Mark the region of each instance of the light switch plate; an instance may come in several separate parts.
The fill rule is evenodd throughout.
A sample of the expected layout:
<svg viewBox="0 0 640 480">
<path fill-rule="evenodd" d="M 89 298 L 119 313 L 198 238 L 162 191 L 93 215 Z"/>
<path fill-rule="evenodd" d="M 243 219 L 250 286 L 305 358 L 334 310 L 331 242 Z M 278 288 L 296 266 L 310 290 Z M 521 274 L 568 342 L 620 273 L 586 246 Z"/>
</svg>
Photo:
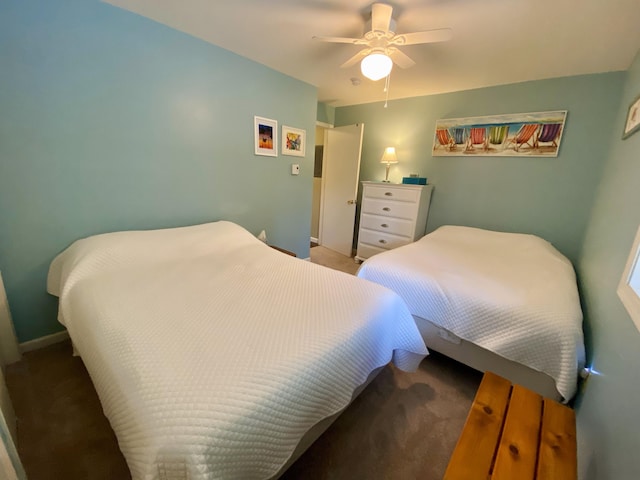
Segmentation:
<svg viewBox="0 0 640 480">
<path fill-rule="evenodd" d="M 291 169 L 291 174 L 294 175 L 299 175 L 300 171 L 300 165 L 298 164 L 292 164 Z"/>
</svg>

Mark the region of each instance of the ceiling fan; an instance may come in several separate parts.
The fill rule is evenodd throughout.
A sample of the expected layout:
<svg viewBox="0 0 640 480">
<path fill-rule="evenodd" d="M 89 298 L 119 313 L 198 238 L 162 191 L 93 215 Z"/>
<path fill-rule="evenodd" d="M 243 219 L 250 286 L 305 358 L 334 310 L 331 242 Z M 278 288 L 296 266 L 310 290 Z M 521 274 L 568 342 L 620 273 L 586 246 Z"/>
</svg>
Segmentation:
<svg viewBox="0 0 640 480">
<path fill-rule="evenodd" d="M 403 68 L 410 68 L 416 63 L 397 47 L 408 45 L 432 43 L 450 40 L 452 36 L 451 28 L 445 28 L 402 34 L 395 34 L 396 22 L 392 17 L 393 10 L 392 6 L 382 3 L 374 3 L 372 7 L 370 25 L 367 23 L 368 30 L 362 38 L 352 38 L 313 36 L 316 40 L 333 43 L 343 43 L 361 45 L 366 47 L 341 65 L 341 68 L 348 68 L 361 61 L 361 68 L 363 75 L 372 80 L 379 80 L 388 76 L 394 63 Z"/>
</svg>

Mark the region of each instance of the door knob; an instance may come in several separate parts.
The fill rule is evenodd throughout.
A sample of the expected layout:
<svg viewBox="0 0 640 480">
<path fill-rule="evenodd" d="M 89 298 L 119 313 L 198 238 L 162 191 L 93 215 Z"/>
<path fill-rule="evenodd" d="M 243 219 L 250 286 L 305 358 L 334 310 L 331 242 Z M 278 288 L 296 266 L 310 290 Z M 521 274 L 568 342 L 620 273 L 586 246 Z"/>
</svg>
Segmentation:
<svg viewBox="0 0 640 480">
<path fill-rule="evenodd" d="M 356 203 L 356 200 L 349 200 L 348 199 L 347 204 L 352 205 Z"/>
</svg>

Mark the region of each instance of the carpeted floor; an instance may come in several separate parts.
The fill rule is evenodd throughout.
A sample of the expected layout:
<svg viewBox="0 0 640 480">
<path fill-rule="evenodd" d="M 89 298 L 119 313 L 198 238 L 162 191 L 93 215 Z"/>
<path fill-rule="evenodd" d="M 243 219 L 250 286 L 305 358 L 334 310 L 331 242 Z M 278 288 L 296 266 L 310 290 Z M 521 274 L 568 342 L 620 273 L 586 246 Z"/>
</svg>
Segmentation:
<svg viewBox="0 0 640 480">
<path fill-rule="evenodd" d="M 434 352 L 422 362 L 418 371 L 409 373 L 388 365 L 334 423 L 281 478 L 285 480 L 330 480 L 375 479 L 402 480 L 406 479 L 441 480 L 481 379 L 480 373 Z"/>
<path fill-rule="evenodd" d="M 7 384 L 17 418 L 18 436 L 18 451 L 29 480 L 117 480 L 130 478 L 128 467 L 118 447 L 115 435 L 103 413 L 98 397 L 80 357 L 73 357 L 71 343 L 67 341 L 25 354 L 22 361 L 8 366 L 6 373 Z"/>
<path fill-rule="evenodd" d="M 361 265 L 355 262 L 354 258 L 347 257 L 325 247 L 321 246 L 317 246 L 310 249 L 310 256 L 311 262 L 348 273 L 355 274 Z"/>
<path fill-rule="evenodd" d="M 422 362 L 418 371 L 409 373 L 388 365 L 334 423 L 283 476 L 284 480 L 425 479 L 441 479 L 481 379 L 480 373 L 436 353 L 432 354 Z M 70 343 L 65 342 L 25 354 L 22 361 L 7 367 L 6 378 L 18 420 L 18 448 L 29 480 L 124 480 L 130 477 L 125 461 L 118 448 L 115 436 L 102 412 L 98 398 L 81 360 L 73 356 Z M 322 247 L 314 247 L 311 252 L 312 261 L 352 273 L 359 267 L 354 261 Z"/>
</svg>

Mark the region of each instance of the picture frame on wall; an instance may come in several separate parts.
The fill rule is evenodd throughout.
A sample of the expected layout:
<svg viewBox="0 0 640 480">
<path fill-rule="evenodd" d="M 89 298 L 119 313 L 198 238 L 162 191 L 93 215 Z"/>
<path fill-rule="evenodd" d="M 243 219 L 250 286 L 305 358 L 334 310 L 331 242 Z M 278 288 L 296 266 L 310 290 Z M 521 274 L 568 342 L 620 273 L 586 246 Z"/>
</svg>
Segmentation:
<svg viewBox="0 0 640 480">
<path fill-rule="evenodd" d="M 301 129 L 296 128 L 283 125 L 282 128 L 282 137 L 281 150 L 283 155 L 287 155 L 305 157 L 306 141 L 305 143 L 306 135 L 306 131 Z"/>
<path fill-rule="evenodd" d="M 493 115 L 488 116 L 444 119 L 436 120 L 434 140 L 432 152 L 432 156 L 492 156 L 515 157 L 558 157 L 567 114 L 567 110 Z"/>
<path fill-rule="evenodd" d="M 626 139 L 640 129 L 640 94 L 630 105 L 628 111 L 624 129 L 622 139 Z"/>
<path fill-rule="evenodd" d="M 277 122 L 278 121 L 258 116 L 254 116 L 254 131 L 255 155 L 272 156 L 277 156 L 277 139 L 278 127 Z"/>
</svg>

